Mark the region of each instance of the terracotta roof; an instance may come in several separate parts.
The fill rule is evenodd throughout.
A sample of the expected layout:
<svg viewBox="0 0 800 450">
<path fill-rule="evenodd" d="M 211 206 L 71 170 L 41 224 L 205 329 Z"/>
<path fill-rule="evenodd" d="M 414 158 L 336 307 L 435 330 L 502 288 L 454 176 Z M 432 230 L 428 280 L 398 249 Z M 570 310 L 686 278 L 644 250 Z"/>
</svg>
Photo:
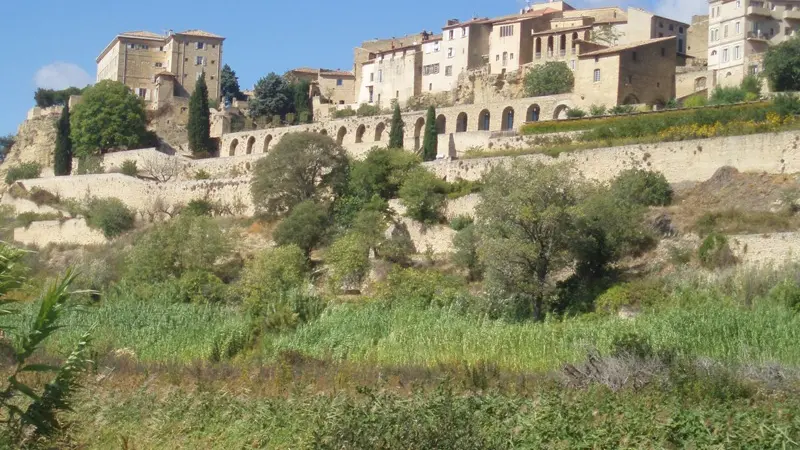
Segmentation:
<svg viewBox="0 0 800 450">
<path fill-rule="evenodd" d="M 455 28 L 477 24 L 483 23 L 490 22 L 490 18 L 474 18 L 464 22 L 460 22 L 449 25 L 442 27 L 443 30 Z"/>
<path fill-rule="evenodd" d="M 591 56 L 599 56 L 617 53 L 636 48 L 676 39 L 675 35 L 670 37 L 658 38 L 645 41 L 641 41 L 623 45 L 611 47 L 604 49 L 582 54 L 578 57 Z"/>
<path fill-rule="evenodd" d="M 202 30 L 196 29 L 191 30 L 187 30 L 176 34 L 192 36 L 212 38 L 221 39 L 225 39 L 224 37 L 208 32 Z"/>
<path fill-rule="evenodd" d="M 324 70 L 319 74 L 322 76 L 326 76 L 347 77 L 354 77 L 355 75 L 351 72 L 347 71 L 329 70 Z"/>
<path fill-rule="evenodd" d="M 147 31 L 131 31 L 129 32 L 124 32 L 119 35 L 119 37 L 125 37 L 145 39 L 160 40 L 166 40 L 166 36 L 151 32 Z"/>
<path fill-rule="evenodd" d="M 505 16 L 489 20 L 493 24 L 503 24 L 514 23 L 530 19 L 541 17 L 553 13 L 561 12 L 555 9 L 547 8 L 544 9 L 531 11 L 523 14 L 517 14 L 509 16 Z"/>
</svg>

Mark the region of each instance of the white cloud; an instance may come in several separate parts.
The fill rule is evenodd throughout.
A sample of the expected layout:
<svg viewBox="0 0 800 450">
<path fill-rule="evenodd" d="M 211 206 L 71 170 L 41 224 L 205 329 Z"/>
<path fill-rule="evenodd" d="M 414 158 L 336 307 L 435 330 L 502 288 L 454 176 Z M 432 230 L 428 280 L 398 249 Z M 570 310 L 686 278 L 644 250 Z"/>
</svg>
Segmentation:
<svg viewBox="0 0 800 450">
<path fill-rule="evenodd" d="M 55 89 L 58 90 L 73 86 L 82 88 L 89 84 L 91 84 L 95 81 L 93 76 L 76 64 L 63 62 L 56 62 L 42 67 L 37 71 L 34 77 L 34 81 L 37 88 Z"/>
</svg>

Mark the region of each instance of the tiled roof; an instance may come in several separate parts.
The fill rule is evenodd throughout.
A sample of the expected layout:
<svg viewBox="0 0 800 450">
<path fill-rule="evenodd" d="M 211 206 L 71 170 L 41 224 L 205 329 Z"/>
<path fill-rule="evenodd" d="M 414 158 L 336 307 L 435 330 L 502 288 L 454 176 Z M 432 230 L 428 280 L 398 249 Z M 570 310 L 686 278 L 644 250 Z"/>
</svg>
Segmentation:
<svg viewBox="0 0 800 450">
<path fill-rule="evenodd" d="M 128 37 L 135 38 L 150 39 L 165 40 L 166 36 L 151 32 L 147 31 L 131 31 L 129 32 L 124 32 L 119 35 L 121 37 Z"/>
<path fill-rule="evenodd" d="M 202 30 L 195 29 L 191 30 L 187 30 L 176 34 L 203 37 L 211 38 L 224 39 L 224 37 L 208 32 Z"/>
<path fill-rule="evenodd" d="M 548 8 L 543 9 L 531 11 L 526 13 L 500 17 L 495 19 L 490 20 L 493 24 L 500 25 L 509 23 L 513 23 L 521 21 L 544 16 L 553 13 L 560 12 L 554 9 Z"/>
<path fill-rule="evenodd" d="M 353 72 L 337 70 L 329 69 L 321 69 L 306 67 L 295 68 L 288 72 L 302 73 L 315 75 L 317 74 L 331 76 L 354 76 Z"/>
<path fill-rule="evenodd" d="M 671 37 L 658 38 L 645 41 L 641 41 L 623 45 L 611 47 L 579 55 L 580 57 L 587 56 L 599 56 L 616 53 L 628 50 L 635 48 L 676 39 L 675 36 L 670 36 Z"/>
</svg>

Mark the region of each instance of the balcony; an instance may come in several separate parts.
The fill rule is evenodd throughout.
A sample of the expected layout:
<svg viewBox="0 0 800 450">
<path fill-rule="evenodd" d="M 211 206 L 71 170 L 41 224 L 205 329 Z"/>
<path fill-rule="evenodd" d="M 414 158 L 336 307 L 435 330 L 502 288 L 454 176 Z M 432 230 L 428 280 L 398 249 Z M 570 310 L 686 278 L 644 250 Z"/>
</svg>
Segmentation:
<svg viewBox="0 0 800 450">
<path fill-rule="evenodd" d="M 786 20 L 800 20 L 800 10 L 785 10 L 783 13 L 783 19 Z"/>
<path fill-rule="evenodd" d="M 765 34 L 761 31 L 751 31 L 747 32 L 747 40 L 752 41 L 763 42 L 767 42 L 770 40 L 771 36 Z"/>
<path fill-rule="evenodd" d="M 771 17 L 771 13 L 769 9 L 767 9 L 763 4 L 760 6 L 756 5 L 756 6 L 752 5 L 747 7 L 746 14 L 749 15 L 763 16 L 767 17 Z"/>
</svg>

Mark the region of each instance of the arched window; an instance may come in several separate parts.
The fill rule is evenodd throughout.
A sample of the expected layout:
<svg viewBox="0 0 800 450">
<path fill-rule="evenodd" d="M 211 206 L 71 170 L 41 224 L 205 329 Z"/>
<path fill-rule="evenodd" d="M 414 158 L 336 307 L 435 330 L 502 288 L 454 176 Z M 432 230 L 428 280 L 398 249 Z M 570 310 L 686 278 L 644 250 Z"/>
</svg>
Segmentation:
<svg viewBox="0 0 800 450">
<path fill-rule="evenodd" d="M 238 145 L 238 139 L 235 139 L 231 142 L 229 150 L 229 156 L 235 156 L 236 152 L 236 149 Z"/>
<path fill-rule="evenodd" d="M 442 114 L 437 117 L 436 122 L 436 128 L 437 134 L 445 134 L 446 130 L 446 117 Z"/>
<path fill-rule="evenodd" d="M 375 132 L 375 136 L 374 141 L 379 143 L 382 139 L 383 132 L 385 131 L 386 126 L 384 122 L 380 122 L 376 127 Z"/>
<path fill-rule="evenodd" d="M 514 111 L 512 107 L 508 107 L 503 110 L 502 119 L 501 130 L 506 131 L 513 130 L 514 126 Z"/>
<path fill-rule="evenodd" d="M 457 120 L 456 132 L 465 132 L 467 131 L 468 123 L 468 118 L 467 113 L 463 112 L 458 115 Z"/>
<path fill-rule="evenodd" d="M 540 109 L 539 105 L 534 104 L 529 107 L 527 111 L 526 118 L 527 122 L 534 122 L 539 121 L 540 115 Z"/>
<path fill-rule="evenodd" d="M 487 110 L 482 110 L 479 116 L 478 125 L 478 129 L 481 131 L 490 131 L 490 112 Z"/>
<path fill-rule="evenodd" d="M 346 128 L 343 125 L 338 131 L 336 141 L 338 145 L 342 145 L 347 132 Z"/>
<path fill-rule="evenodd" d="M 252 151 L 255 144 L 255 138 L 256 137 L 252 136 L 248 139 L 246 149 L 246 154 L 252 154 Z"/>
</svg>

